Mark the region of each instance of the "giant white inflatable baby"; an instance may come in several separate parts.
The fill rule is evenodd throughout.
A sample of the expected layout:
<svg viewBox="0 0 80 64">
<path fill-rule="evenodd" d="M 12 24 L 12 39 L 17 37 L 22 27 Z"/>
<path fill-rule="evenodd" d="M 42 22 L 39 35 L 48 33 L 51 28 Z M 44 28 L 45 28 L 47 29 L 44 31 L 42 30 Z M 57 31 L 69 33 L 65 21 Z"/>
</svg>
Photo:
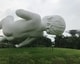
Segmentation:
<svg viewBox="0 0 80 64">
<path fill-rule="evenodd" d="M 16 41 L 20 40 L 21 42 L 15 44 L 15 47 L 20 47 L 24 46 L 28 44 L 39 37 L 43 37 L 43 31 L 45 31 L 50 34 L 56 35 L 60 35 L 64 32 L 65 28 L 65 24 L 64 20 L 61 16 L 55 15 L 49 16 L 45 16 L 42 20 L 40 16 L 41 15 L 31 12 L 21 9 L 17 9 L 19 10 L 15 10 L 17 11 L 15 12 L 17 16 L 21 18 L 22 19 L 20 19 L 16 21 L 14 21 L 14 17 L 12 16 L 8 16 L 0 21 L 0 29 L 2 29 L 4 36 L 1 40 L 1 42 L 5 40 L 7 40 L 11 42 L 12 41 Z"/>
</svg>

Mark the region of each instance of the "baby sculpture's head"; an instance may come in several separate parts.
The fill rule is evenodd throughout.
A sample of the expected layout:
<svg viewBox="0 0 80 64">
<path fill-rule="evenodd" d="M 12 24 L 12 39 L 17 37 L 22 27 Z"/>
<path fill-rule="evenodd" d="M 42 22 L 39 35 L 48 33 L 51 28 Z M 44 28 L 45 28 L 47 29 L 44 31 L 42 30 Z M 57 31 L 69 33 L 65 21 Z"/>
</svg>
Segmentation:
<svg viewBox="0 0 80 64">
<path fill-rule="evenodd" d="M 66 26 L 64 20 L 61 16 L 55 15 L 51 16 L 45 16 L 42 20 L 43 24 L 46 29 L 46 31 L 48 34 L 59 35 L 63 33 L 65 29 Z"/>
</svg>

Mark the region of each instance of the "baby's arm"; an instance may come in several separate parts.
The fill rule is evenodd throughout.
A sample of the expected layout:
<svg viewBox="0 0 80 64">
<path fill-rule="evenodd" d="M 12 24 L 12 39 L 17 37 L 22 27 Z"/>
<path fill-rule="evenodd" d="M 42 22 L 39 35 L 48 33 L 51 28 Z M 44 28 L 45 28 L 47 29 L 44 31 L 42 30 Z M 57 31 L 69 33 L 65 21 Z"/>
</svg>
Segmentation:
<svg viewBox="0 0 80 64">
<path fill-rule="evenodd" d="M 37 20 L 38 18 L 38 22 L 40 18 L 41 19 L 40 15 L 38 15 L 38 14 L 27 11 L 26 11 L 22 9 L 18 9 L 16 12 L 16 15 L 24 19 L 29 20 Z"/>
</svg>

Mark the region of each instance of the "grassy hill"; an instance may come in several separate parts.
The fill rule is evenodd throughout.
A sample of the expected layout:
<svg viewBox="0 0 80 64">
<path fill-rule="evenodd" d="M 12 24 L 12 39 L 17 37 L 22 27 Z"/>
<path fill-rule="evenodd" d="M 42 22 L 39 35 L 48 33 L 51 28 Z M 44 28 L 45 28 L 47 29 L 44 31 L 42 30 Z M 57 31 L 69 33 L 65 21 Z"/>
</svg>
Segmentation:
<svg viewBox="0 0 80 64">
<path fill-rule="evenodd" d="M 1 48 L 0 51 L 0 64 L 80 64 L 80 50 L 73 49 L 59 48 L 55 48 L 51 49 L 53 48 L 41 47 L 43 48 L 39 47 L 35 47 L 37 48 Z"/>
</svg>

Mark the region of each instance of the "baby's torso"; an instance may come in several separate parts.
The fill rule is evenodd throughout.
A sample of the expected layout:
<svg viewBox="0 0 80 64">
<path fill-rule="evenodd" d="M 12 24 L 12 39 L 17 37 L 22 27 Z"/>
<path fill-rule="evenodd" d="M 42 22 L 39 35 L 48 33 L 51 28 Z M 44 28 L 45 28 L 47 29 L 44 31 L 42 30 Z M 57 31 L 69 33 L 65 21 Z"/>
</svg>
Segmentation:
<svg viewBox="0 0 80 64">
<path fill-rule="evenodd" d="M 31 23 L 28 21 L 22 20 L 20 21 L 20 20 L 12 23 L 8 22 L 6 22 L 4 23 L 2 27 L 4 35 L 7 37 L 5 38 L 12 39 L 19 38 L 31 36 L 32 37 L 38 37 L 43 35 L 43 33 L 40 28 L 40 26 L 33 24 L 35 23 Z"/>
</svg>

